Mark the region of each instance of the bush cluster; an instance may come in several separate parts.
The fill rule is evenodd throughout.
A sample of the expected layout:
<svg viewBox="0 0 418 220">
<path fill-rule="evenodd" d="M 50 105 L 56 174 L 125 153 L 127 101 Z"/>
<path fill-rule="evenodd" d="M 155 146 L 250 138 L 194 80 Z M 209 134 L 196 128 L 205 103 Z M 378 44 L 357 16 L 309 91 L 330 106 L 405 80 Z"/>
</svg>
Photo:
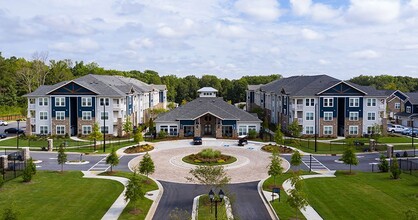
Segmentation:
<svg viewBox="0 0 418 220">
<path fill-rule="evenodd" d="M 268 145 L 264 145 L 262 148 L 262 150 L 269 152 L 273 152 L 273 151 L 281 153 L 291 153 L 294 151 L 290 148 L 285 146 L 272 145 L 270 144 Z"/>
<path fill-rule="evenodd" d="M 197 154 L 192 154 L 188 156 L 188 158 L 196 163 L 224 163 L 230 159 L 231 159 L 231 156 L 226 155 L 222 155 L 220 151 L 219 150 L 215 150 L 208 148 L 209 149 L 204 149 Z"/>
<path fill-rule="evenodd" d="M 124 153 L 138 153 L 150 151 L 154 149 L 154 147 L 153 146 L 148 144 L 143 144 L 145 145 L 138 145 L 130 147 L 124 150 Z"/>
</svg>

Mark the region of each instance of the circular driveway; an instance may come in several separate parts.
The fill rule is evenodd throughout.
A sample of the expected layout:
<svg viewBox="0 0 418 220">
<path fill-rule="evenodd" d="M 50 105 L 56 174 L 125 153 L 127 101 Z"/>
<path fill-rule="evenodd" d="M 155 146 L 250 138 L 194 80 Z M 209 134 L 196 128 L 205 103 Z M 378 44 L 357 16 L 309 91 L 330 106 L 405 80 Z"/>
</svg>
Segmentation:
<svg viewBox="0 0 418 220">
<path fill-rule="evenodd" d="M 184 183 L 188 183 L 185 177 L 190 177 L 189 171 L 196 166 L 182 162 L 183 157 L 190 154 L 196 153 L 205 148 L 212 148 L 216 150 L 220 150 L 223 154 L 231 155 L 237 158 L 236 162 L 224 166 L 226 171 L 231 178 L 230 183 L 239 183 L 257 181 L 267 178 L 268 176 L 267 172 L 271 154 L 260 150 L 262 143 L 251 143 L 251 142 L 243 147 L 239 147 L 236 140 L 209 139 L 203 138 L 203 144 L 198 146 L 192 145 L 191 140 L 183 140 L 159 142 L 154 144 L 155 149 L 149 153 L 154 161 L 155 167 L 155 172 L 150 176 L 156 179 L 171 182 Z M 142 157 L 141 155 L 129 164 L 133 165 L 138 164 Z M 288 169 L 289 165 L 285 160 L 282 165 L 286 169 Z"/>
</svg>

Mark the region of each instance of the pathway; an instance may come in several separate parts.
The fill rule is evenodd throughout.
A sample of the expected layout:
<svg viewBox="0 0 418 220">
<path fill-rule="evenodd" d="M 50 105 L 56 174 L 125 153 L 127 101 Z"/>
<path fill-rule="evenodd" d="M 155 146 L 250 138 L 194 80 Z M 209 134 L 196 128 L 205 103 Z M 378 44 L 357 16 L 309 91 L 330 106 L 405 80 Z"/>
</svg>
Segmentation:
<svg viewBox="0 0 418 220">
<path fill-rule="evenodd" d="M 314 172 L 321 173 L 327 173 L 331 171 L 323 164 L 314 157 L 315 156 L 309 155 L 303 155 L 302 158 L 302 163 L 304 164 L 310 169 Z"/>
<path fill-rule="evenodd" d="M 106 172 L 111 166 L 108 164 L 106 164 L 106 158 L 108 157 L 105 157 L 100 160 L 100 161 L 95 164 L 90 168 L 86 171 Z M 119 161 L 123 156 L 123 155 L 119 157 Z"/>
</svg>

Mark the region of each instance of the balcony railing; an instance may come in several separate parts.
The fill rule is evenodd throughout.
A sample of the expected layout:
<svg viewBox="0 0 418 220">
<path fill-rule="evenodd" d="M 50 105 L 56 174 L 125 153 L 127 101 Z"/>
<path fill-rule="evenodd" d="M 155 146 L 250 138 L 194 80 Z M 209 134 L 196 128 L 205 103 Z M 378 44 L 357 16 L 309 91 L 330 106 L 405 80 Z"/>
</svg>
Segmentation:
<svg viewBox="0 0 418 220">
<path fill-rule="evenodd" d="M 31 124 L 35 124 L 36 122 L 36 118 L 30 118 L 30 122 Z"/>
<path fill-rule="evenodd" d="M 303 124 L 303 118 L 297 118 L 298 122 L 299 125 Z"/>
<path fill-rule="evenodd" d="M 33 109 L 34 111 L 35 107 L 35 104 L 29 104 L 28 108 L 29 106 L 29 109 Z"/>
</svg>

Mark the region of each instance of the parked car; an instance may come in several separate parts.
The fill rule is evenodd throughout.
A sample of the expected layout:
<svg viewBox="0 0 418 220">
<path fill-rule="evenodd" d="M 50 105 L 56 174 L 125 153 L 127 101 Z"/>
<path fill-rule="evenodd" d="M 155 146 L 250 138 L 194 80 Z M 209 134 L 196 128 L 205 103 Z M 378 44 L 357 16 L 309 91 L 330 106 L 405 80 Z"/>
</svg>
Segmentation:
<svg viewBox="0 0 418 220">
<path fill-rule="evenodd" d="M 245 146 L 243 145 L 248 144 L 248 140 L 247 136 L 242 136 L 244 137 L 239 137 L 238 144 L 238 146 Z"/>
<path fill-rule="evenodd" d="M 388 124 L 387 130 L 388 132 L 397 133 L 401 133 L 402 131 L 403 129 L 404 131 L 405 127 L 401 125 Z"/>
<path fill-rule="evenodd" d="M 13 128 L 8 128 L 3 131 L 7 134 L 8 133 L 15 133 L 22 134 L 25 132 L 21 129 Z"/>
<path fill-rule="evenodd" d="M 409 135 L 411 132 L 412 128 L 404 128 L 406 129 L 402 130 L 401 134 L 405 135 Z"/>
<path fill-rule="evenodd" d="M 0 134 L 0 139 L 3 139 L 7 137 L 7 135 L 5 134 Z"/>
<path fill-rule="evenodd" d="M 200 137 L 194 137 L 193 140 L 193 144 L 196 145 L 202 145 L 202 138 Z"/>
<path fill-rule="evenodd" d="M 0 120 L 0 126 L 7 126 L 8 124 L 8 122 L 6 121 Z"/>
<path fill-rule="evenodd" d="M 412 131 L 409 133 L 409 136 L 416 137 L 418 136 L 418 128 L 415 128 L 410 130 Z"/>
<path fill-rule="evenodd" d="M 18 160 L 22 161 L 23 160 L 23 156 L 21 151 L 17 151 L 19 152 L 14 152 L 10 154 L 8 154 L 8 160 Z"/>
</svg>

